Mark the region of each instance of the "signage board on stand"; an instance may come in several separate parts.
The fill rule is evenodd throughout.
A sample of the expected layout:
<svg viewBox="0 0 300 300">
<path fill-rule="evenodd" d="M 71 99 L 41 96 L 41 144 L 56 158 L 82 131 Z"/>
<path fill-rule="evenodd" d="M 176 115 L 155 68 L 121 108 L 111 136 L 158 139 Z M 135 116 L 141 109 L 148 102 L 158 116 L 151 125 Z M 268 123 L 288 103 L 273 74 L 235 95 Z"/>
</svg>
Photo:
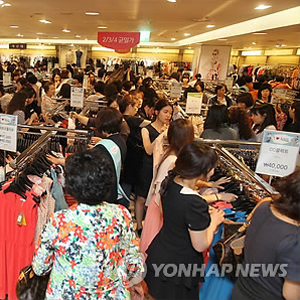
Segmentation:
<svg viewBox="0 0 300 300">
<path fill-rule="evenodd" d="M 186 109 L 186 113 L 189 114 L 200 114 L 201 112 L 202 103 L 203 93 L 189 93 L 187 94 Z"/>
<path fill-rule="evenodd" d="M 70 104 L 72 107 L 83 108 L 84 104 L 84 89 L 79 87 L 71 87 L 71 93 Z"/>
<path fill-rule="evenodd" d="M 146 73 L 146 77 L 154 78 L 153 77 L 153 70 L 151 69 L 147 69 Z"/>
<path fill-rule="evenodd" d="M 88 75 L 84 75 L 83 82 L 83 88 L 86 89 L 88 88 L 88 80 L 89 76 Z"/>
<path fill-rule="evenodd" d="M 3 86 L 6 86 L 11 85 L 11 73 L 9 72 L 3 72 Z"/>
<path fill-rule="evenodd" d="M 3 150 L 15 152 L 17 151 L 17 116 L 12 115 L 0 114 L 0 149 Z"/>
<path fill-rule="evenodd" d="M 170 97 L 173 98 L 179 98 L 181 97 L 182 87 L 182 83 L 177 83 L 179 82 L 172 81 L 171 84 L 170 93 Z"/>
<path fill-rule="evenodd" d="M 256 169 L 256 173 L 280 177 L 287 176 L 295 171 L 296 165 L 300 147 L 300 133 L 296 133 L 284 132 L 272 130 L 265 130 L 257 164 Z"/>
<path fill-rule="evenodd" d="M 47 69 L 48 73 L 50 73 L 52 69 L 52 62 L 48 62 L 47 65 Z"/>
<path fill-rule="evenodd" d="M 54 66 L 55 70 L 57 67 L 59 70 L 59 63 L 55 63 Z"/>
<path fill-rule="evenodd" d="M 144 67 L 142 66 L 138 66 L 138 71 L 139 75 L 144 75 Z"/>
</svg>

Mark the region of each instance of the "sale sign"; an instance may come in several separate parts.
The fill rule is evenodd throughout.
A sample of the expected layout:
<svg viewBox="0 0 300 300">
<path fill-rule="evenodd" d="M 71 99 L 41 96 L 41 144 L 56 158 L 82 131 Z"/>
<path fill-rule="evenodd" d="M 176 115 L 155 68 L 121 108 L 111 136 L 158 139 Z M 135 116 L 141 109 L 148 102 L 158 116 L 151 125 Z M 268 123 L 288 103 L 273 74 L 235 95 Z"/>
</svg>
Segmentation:
<svg viewBox="0 0 300 300">
<path fill-rule="evenodd" d="M 98 43 L 104 47 L 114 49 L 116 50 L 121 49 L 129 49 L 135 47 L 140 41 L 140 32 L 98 32 Z"/>
<path fill-rule="evenodd" d="M 291 174 L 295 169 L 300 147 L 300 134 L 298 133 L 283 132 L 272 130 L 265 130 L 264 135 L 256 168 L 256 173 L 282 177 Z"/>
</svg>

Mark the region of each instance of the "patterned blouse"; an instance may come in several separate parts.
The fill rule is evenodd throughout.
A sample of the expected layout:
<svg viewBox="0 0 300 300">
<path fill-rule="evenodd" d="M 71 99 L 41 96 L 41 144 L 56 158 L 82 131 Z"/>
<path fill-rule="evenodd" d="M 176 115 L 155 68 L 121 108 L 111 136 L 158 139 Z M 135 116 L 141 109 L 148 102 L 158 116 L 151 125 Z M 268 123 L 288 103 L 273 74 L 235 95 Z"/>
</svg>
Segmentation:
<svg viewBox="0 0 300 300">
<path fill-rule="evenodd" d="M 70 209 L 60 211 L 51 216 L 44 228 L 32 263 L 34 272 L 38 275 L 45 275 L 51 270 L 50 278 L 46 294 L 46 299 L 64 300 L 73 299 L 130 299 L 128 280 L 132 277 L 139 277 L 142 272 L 142 258 L 138 250 L 138 246 L 133 229 L 131 217 L 127 209 L 120 205 L 104 203 L 94 206 L 83 204 L 75 204 Z"/>
<path fill-rule="evenodd" d="M 47 115 L 48 114 L 54 109 L 57 107 L 56 101 L 52 99 L 46 95 L 45 94 L 42 98 L 41 105 L 41 111 L 42 113 Z"/>
</svg>

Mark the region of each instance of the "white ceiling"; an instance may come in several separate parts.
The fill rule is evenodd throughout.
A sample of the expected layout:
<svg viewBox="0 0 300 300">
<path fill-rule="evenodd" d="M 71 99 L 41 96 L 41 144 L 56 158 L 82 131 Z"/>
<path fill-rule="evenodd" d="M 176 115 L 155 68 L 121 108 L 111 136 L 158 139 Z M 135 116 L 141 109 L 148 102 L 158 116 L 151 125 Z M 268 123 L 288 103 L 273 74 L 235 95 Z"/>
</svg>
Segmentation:
<svg viewBox="0 0 300 300">
<path fill-rule="evenodd" d="M 11 4 L 11 7 L 0 7 L 0 41 L 11 38 L 17 38 L 17 34 L 22 34 L 24 39 L 52 39 L 57 36 L 59 39 L 96 40 L 98 31 L 132 31 L 151 30 L 151 42 L 166 43 L 173 43 L 170 38 L 176 38 L 176 42 L 186 38 L 183 33 L 189 33 L 191 37 L 234 24 L 298 6 L 300 0 L 270 0 L 262 1 L 252 0 L 248 1 L 242 0 L 179 0 L 175 3 L 171 3 L 164 0 L 117 0 L 103 1 L 87 0 L 83 1 L 73 0 L 3 0 Z M 253 40 L 263 48 L 275 46 L 278 40 L 283 40 L 282 44 L 295 47 L 300 46 L 300 24 L 266 31 L 268 34 L 264 36 L 254 36 L 252 33 L 228 38 L 228 41 L 210 41 L 210 43 L 224 43 L 232 44 L 234 48 L 250 47 Z M 256 6 L 261 4 L 272 5 L 268 10 L 254 10 Z M 86 11 L 100 12 L 98 16 L 85 16 Z M 41 18 L 53 22 L 50 24 L 45 24 L 38 22 Z M 62 29 L 69 29 L 71 33 L 63 33 Z M 98 29 L 97 26 L 107 26 L 107 29 Z M 205 28 L 210 24 L 214 24 L 215 28 Z M 10 25 L 19 25 L 16 29 L 10 28 Z M 80 38 L 74 37 L 80 34 Z M 39 35 L 36 33 L 44 33 Z"/>
</svg>

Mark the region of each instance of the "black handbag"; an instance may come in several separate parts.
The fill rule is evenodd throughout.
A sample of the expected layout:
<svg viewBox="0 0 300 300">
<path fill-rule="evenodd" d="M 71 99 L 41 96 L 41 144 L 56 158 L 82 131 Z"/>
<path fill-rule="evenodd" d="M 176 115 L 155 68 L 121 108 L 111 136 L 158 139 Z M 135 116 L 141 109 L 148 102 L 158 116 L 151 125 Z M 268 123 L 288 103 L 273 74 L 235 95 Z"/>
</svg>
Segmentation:
<svg viewBox="0 0 300 300">
<path fill-rule="evenodd" d="M 225 219 L 224 224 L 224 238 L 217 242 L 213 247 L 217 259 L 220 266 L 228 265 L 232 265 L 232 270 L 227 272 L 229 275 L 235 278 L 236 271 L 237 265 L 242 263 L 244 258 L 244 250 L 246 233 L 249 226 L 252 218 L 257 208 L 264 202 L 271 201 L 271 198 L 266 198 L 258 203 L 249 215 L 244 223 L 240 223 L 234 222 L 230 220 Z M 233 233 L 231 232 L 236 231 Z"/>
<path fill-rule="evenodd" d="M 41 300 L 45 299 L 45 297 L 47 286 L 49 281 L 50 273 L 44 276 L 37 276 L 34 272 L 31 265 L 24 268 L 20 271 L 20 273 L 17 284 L 16 289 L 17 298 L 20 300 Z"/>
</svg>

